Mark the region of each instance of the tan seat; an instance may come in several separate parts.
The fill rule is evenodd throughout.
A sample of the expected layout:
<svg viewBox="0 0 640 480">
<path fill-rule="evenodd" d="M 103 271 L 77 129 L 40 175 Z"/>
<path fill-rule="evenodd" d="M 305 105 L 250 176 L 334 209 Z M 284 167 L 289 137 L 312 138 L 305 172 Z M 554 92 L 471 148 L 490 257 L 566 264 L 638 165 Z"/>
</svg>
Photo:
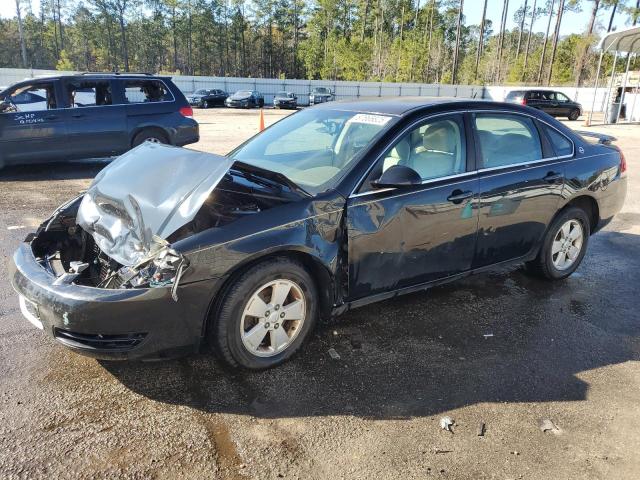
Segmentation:
<svg viewBox="0 0 640 480">
<path fill-rule="evenodd" d="M 456 129 L 451 121 L 442 121 L 430 125 L 423 136 L 423 145 L 420 147 L 411 155 L 410 166 L 419 173 L 422 178 L 426 179 L 450 175 L 458 172 L 461 167 L 459 142 L 460 136 Z"/>
<path fill-rule="evenodd" d="M 394 165 L 401 164 L 408 165 L 411 149 L 409 140 L 405 138 L 398 143 L 389 153 L 385 158 L 383 162 L 383 172 L 389 168 Z"/>
</svg>

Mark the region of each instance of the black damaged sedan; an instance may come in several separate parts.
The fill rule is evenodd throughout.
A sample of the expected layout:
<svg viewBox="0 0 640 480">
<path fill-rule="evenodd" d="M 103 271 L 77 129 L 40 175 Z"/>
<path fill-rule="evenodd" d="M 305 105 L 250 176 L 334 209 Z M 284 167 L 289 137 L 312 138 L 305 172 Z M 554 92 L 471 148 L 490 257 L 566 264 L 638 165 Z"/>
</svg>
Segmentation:
<svg viewBox="0 0 640 480">
<path fill-rule="evenodd" d="M 225 363 L 255 370 L 278 365 L 298 350 L 318 321 L 359 306 L 428 287 L 505 264 L 525 263 L 528 271 L 554 281 L 572 275 L 584 257 L 590 236 L 601 228 L 621 209 L 626 193 L 626 160 L 607 138 L 594 145 L 544 113 L 525 107 L 492 102 L 404 99 L 327 103 L 289 116 L 235 149 L 226 157 L 147 143 L 116 159 L 98 175 L 87 192 L 57 209 L 16 251 L 11 278 L 25 316 L 57 341 L 75 351 L 101 358 L 162 358 L 197 350 L 208 343 Z"/>
</svg>

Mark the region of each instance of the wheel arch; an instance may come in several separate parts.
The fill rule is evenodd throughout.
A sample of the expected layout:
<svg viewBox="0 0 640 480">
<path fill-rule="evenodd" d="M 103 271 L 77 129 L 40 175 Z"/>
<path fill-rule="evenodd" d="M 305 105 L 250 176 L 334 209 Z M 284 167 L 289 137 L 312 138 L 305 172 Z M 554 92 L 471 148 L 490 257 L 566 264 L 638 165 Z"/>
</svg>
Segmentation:
<svg viewBox="0 0 640 480">
<path fill-rule="evenodd" d="M 130 147 L 132 146 L 135 138 L 138 134 L 146 130 L 158 130 L 162 132 L 166 137 L 169 144 L 173 145 L 174 143 L 175 131 L 157 124 L 141 124 L 132 129 L 129 136 L 129 143 Z"/>
<path fill-rule="evenodd" d="M 205 339 L 212 319 L 216 314 L 221 306 L 222 301 L 233 284 L 242 274 L 259 264 L 277 258 L 285 258 L 299 262 L 310 274 L 315 282 L 319 297 L 319 315 L 321 320 L 330 319 L 333 303 L 332 292 L 334 292 L 334 276 L 328 267 L 319 258 L 308 252 L 293 248 L 283 248 L 265 252 L 247 259 L 236 266 L 224 276 L 221 284 L 214 293 L 210 301 L 203 324 L 202 334 Z"/>
<path fill-rule="evenodd" d="M 564 206 L 558 211 L 552 220 L 552 222 L 560 213 L 568 208 L 575 207 L 582 209 L 586 213 L 590 223 L 590 234 L 595 233 L 600 220 L 600 211 L 598 203 L 596 199 L 589 195 L 583 194 L 575 197 L 566 202 Z"/>
</svg>

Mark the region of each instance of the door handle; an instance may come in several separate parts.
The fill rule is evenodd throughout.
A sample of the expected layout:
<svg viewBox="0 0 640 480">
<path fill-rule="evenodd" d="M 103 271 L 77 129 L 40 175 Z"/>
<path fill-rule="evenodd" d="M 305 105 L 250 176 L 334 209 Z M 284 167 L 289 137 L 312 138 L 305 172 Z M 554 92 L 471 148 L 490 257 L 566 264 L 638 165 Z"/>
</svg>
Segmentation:
<svg viewBox="0 0 640 480">
<path fill-rule="evenodd" d="M 75 118 L 81 118 L 85 116 L 85 114 L 79 113 L 76 113 L 72 114 L 72 117 Z"/>
<path fill-rule="evenodd" d="M 464 200 L 472 197 L 475 194 L 471 191 L 467 190 L 468 191 L 463 191 L 459 189 L 455 189 L 447 198 L 447 200 L 456 204 L 460 203 Z"/>
<path fill-rule="evenodd" d="M 563 174 L 558 172 L 554 172 L 552 171 L 547 173 L 547 175 L 542 179 L 545 181 L 549 183 L 557 183 L 558 181 L 563 179 Z"/>
</svg>

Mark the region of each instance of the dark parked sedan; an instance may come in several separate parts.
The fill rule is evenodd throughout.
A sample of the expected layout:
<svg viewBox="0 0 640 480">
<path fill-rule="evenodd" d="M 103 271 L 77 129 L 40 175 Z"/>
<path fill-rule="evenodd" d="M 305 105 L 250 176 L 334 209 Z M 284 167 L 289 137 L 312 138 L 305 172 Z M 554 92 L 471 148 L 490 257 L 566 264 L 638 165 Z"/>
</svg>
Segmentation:
<svg viewBox="0 0 640 480">
<path fill-rule="evenodd" d="M 571 100 L 564 93 L 548 90 L 516 90 L 508 93 L 504 101 L 512 103 L 517 103 L 541 110 L 548 114 L 556 117 L 561 116 L 566 117 L 570 120 L 577 120 L 582 113 L 582 105 Z"/>
<path fill-rule="evenodd" d="M 329 88 L 323 87 L 315 87 L 311 92 L 309 96 L 309 101 L 310 105 L 313 105 L 328 102 L 333 100 L 334 96 L 332 92 Z"/>
<path fill-rule="evenodd" d="M 257 107 L 262 108 L 264 105 L 264 97 L 260 92 L 247 90 L 240 90 L 230 96 L 225 100 L 225 104 L 227 107 L 238 108 L 253 108 Z"/>
<path fill-rule="evenodd" d="M 187 100 L 189 101 L 190 105 L 205 109 L 211 107 L 220 106 L 224 106 L 228 95 L 222 90 L 214 89 L 210 90 L 204 89 L 200 89 L 187 96 Z"/>
<path fill-rule="evenodd" d="M 566 278 L 579 268 L 590 238 L 622 208 L 627 186 L 625 158 L 615 146 L 591 143 L 539 110 L 501 103 L 404 98 L 327 104 L 301 111 L 278 122 L 223 157 L 190 150 L 146 143 L 117 159 L 98 175 L 87 192 L 56 210 L 16 251 L 10 275 L 25 317 L 60 343 L 83 354 L 108 358 L 163 357 L 194 350 L 207 342 L 227 364 L 253 369 L 272 367 L 290 357 L 309 336 L 317 321 L 369 303 L 420 290 L 502 265 L 524 263 L 529 271 L 552 281 Z"/>
<path fill-rule="evenodd" d="M 275 108 L 284 108 L 297 109 L 297 97 L 294 93 L 282 91 L 277 93 L 274 97 L 273 104 Z"/>
</svg>

